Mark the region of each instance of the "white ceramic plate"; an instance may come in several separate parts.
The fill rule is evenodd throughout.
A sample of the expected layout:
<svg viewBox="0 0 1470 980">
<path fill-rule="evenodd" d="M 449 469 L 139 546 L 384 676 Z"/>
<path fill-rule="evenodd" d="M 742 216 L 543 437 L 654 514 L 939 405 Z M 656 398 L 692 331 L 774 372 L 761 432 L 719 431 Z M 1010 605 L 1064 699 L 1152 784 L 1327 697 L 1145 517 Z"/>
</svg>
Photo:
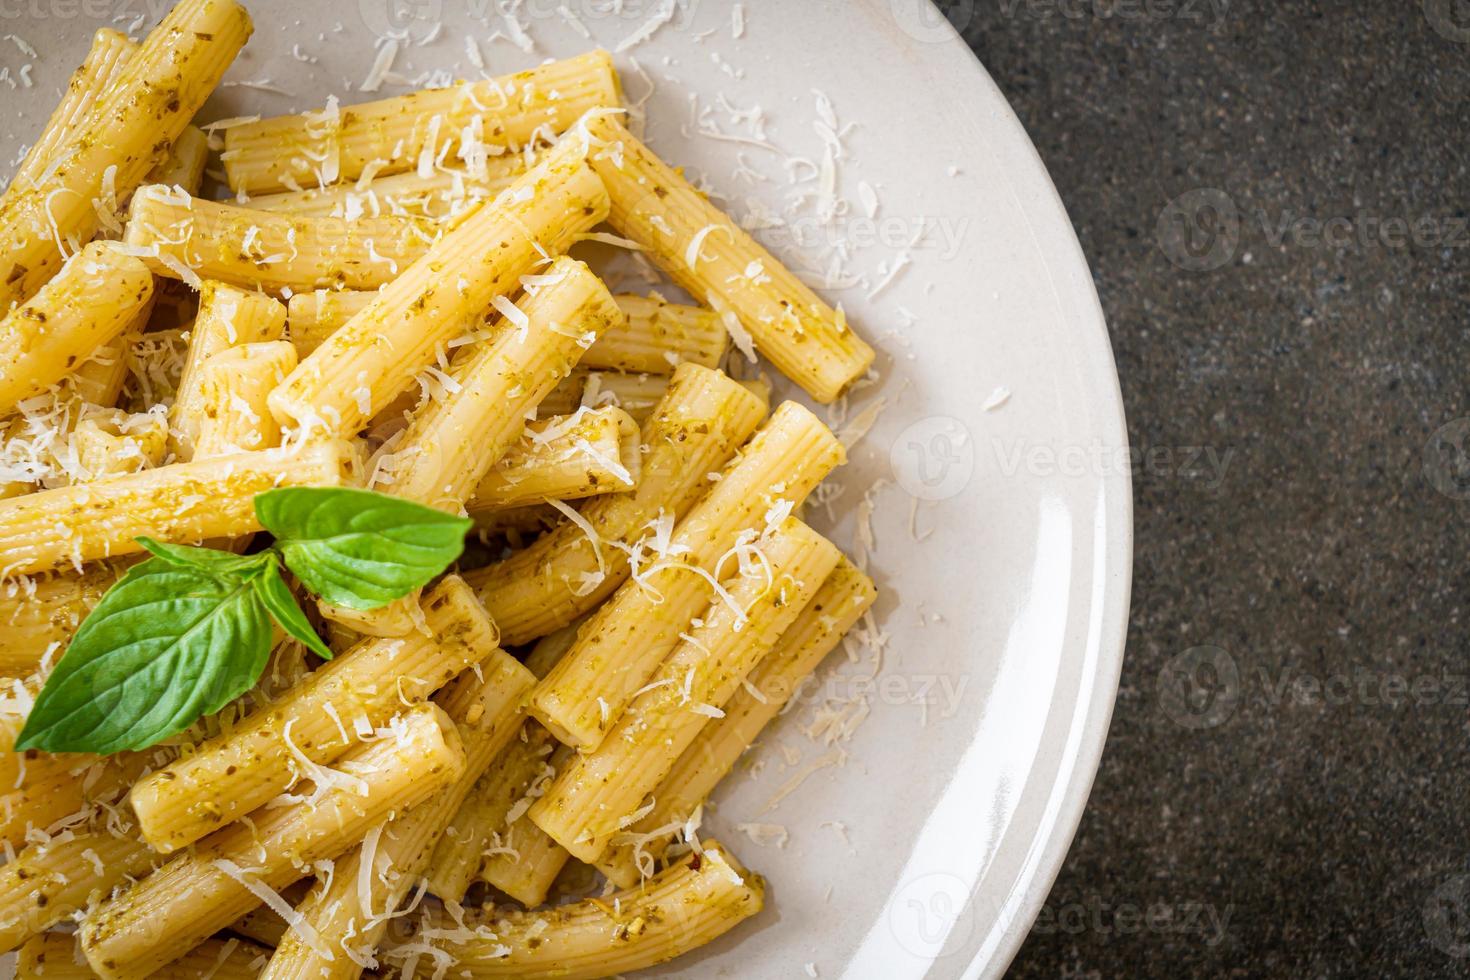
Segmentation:
<svg viewBox="0 0 1470 980">
<path fill-rule="evenodd" d="M 825 291 L 880 350 L 881 383 L 852 398 L 851 417 L 880 397 L 888 405 L 842 472 L 834 522 L 817 522 L 851 553 L 860 501 L 875 483 L 872 568 L 883 592 L 875 619 L 889 639 L 874 688 L 862 684 L 875 663 L 865 650 L 853 664 L 834 654 L 815 689 L 762 740 L 747 772 L 722 791 L 704 833 L 718 834 L 771 883 L 767 910 L 712 947 L 653 972 L 660 976 L 801 977 L 808 962 L 824 977 L 886 978 L 999 976 L 1019 946 L 1066 852 L 1095 772 L 1116 690 L 1128 603 L 1132 526 L 1125 428 L 1108 339 L 1086 263 L 1040 160 L 994 84 L 927 0 L 689 0 L 649 38 L 617 56 L 632 100 L 645 99 L 651 145 L 707 182 L 738 215 L 758 204 L 778 214 L 804 192 L 792 230 L 767 230 L 761 237 L 792 264 L 826 270 L 833 254 L 855 283 Z M 314 109 L 332 92 L 351 103 L 372 62 L 375 33 L 396 29 L 407 35 L 393 70 L 410 78 L 435 68 L 477 76 L 464 39 L 475 37 L 489 73 L 503 73 L 600 44 L 612 50 L 655 19 L 666 0 L 521 0 L 512 6 L 537 47 L 530 53 L 493 33 L 512 34 L 493 0 L 362 0 L 350 4 L 247 0 L 258 30 L 204 117 Z M 156 19 L 167 0 L 41 0 L 8 8 L 0 28 L 33 44 L 40 59 L 0 41 L 0 66 L 30 64 L 35 87 L 8 92 L 7 160 L 35 135 L 97 26 Z M 804 736 L 824 695 L 868 701 L 868 717 L 847 740 L 831 747 Z M 820 92 L 830 99 L 843 147 L 834 169 L 837 212 L 824 221 Z M 756 845 L 735 824 L 782 824 L 790 837 L 784 847 Z M 751 142 L 753 107 L 761 106 L 770 150 Z M 817 766 L 771 813 L 763 808 L 778 790 Z M 712 126 L 745 142 L 700 135 Z"/>
</svg>

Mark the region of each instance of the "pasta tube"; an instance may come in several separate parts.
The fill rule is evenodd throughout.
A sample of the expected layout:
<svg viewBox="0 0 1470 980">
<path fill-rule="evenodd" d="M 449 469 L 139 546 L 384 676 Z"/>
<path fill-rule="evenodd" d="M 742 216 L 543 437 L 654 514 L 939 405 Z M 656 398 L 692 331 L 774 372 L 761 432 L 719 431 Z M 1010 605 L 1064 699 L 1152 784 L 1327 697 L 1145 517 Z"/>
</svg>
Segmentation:
<svg viewBox="0 0 1470 980">
<path fill-rule="evenodd" d="M 321 601 L 316 604 L 325 621 L 349 630 L 361 636 L 386 638 L 403 637 L 419 628 L 417 609 L 418 599 L 416 594 L 401 598 L 379 608 L 370 610 L 358 610 Z"/>
<path fill-rule="evenodd" d="M 243 940 L 214 938 L 206 940 L 180 958 L 153 975 L 156 980 L 255 980 L 270 951 L 266 948 Z M 94 980 L 98 976 L 84 963 L 74 934 L 48 933 L 27 942 L 19 954 L 17 976 L 23 980 Z"/>
<path fill-rule="evenodd" d="M 355 218 L 365 215 L 390 215 L 438 220 L 455 216 L 482 200 L 495 196 L 529 168 L 525 153 L 508 153 L 485 158 L 483 173 L 462 169 L 435 168 L 427 177 L 413 172 L 304 190 L 252 197 L 248 203 L 250 208 L 306 216 Z"/>
<path fill-rule="evenodd" d="M 390 456 L 382 458 L 374 480 L 383 491 L 443 509 L 459 511 L 497 460 L 521 438 L 527 413 L 569 372 L 588 345 L 622 317 L 608 291 L 585 264 L 563 256 L 548 269 L 545 286 L 529 288 L 520 310 L 508 305 L 509 312 L 493 328 L 493 337 L 470 351 L 452 366 L 450 393 L 441 400 L 428 403 L 416 416 Z"/>
<path fill-rule="evenodd" d="M 123 333 L 152 298 L 153 280 L 145 265 L 108 243 L 96 242 L 82 249 L 31 299 L 0 320 L 0 414 L 12 410 L 18 401 L 41 393 L 73 371 L 99 347 Z"/>
<path fill-rule="evenodd" d="M 287 302 L 287 335 L 302 358 L 314 351 L 336 330 L 365 309 L 378 297 L 376 291 L 328 290 L 315 290 L 293 294 Z"/>
<path fill-rule="evenodd" d="M 492 329 L 492 337 L 455 361 L 445 397 L 423 405 L 391 450 L 378 456 L 369 487 L 458 513 L 481 479 L 523 432 L 527 414 L 571 367 L 588 344 L 621 316 L 604 286 L 583 263 L 564 257 L 554 263 L 538 285 L 528 285 L 523 310 L 507 302 L 504 316 Z M 346 623 L 372 635 L 391 631 L 385 623 L 395 616 L 393 607 L 348 619 Z"/>
<path fill-rule="evenodd" d="M 68 570 L 35 580 L 9 580 L 0 585 L 0 675 L 24 677 L 35 672 L 48 652 L 58 655 L 86 616 L 123 572 L 122 563 L 97 562 L 78 572 Z"/>
<path fill-rule="evenodd" d="M 761 910 L 764 899 L 764 879 L 748 871 L 718 841 L 707 841 L 702 851 L 665 870 L 641 888 L 540 911 L 490 917 L 475 928 L 461 928 L 447 918 L 426 918 L 424 936 L 401 943 L 390 954 L 405 976 L 430 977 L 440 962 L 454 963 L 453 975 L 473 980 L 504 977 L 519 980 L 586 980 L 628 973 L 657 965 L 710 942 Z"/>
<path fill-rule="evenodd" d="M 419 804 L 460 775 L 465 759 L 455 728 L 438 706 L 423 705 L 404 712 L 391 735 L 360 746 L 340 762 L 336 774 L 319 771 L 313 797 L 256 814 L 251 821 L 227 826 L 188 851 L 178 854 L 158 870 L 102 902 L 81 923 L 82 948 L 91 967 L 105 980 L 133 980 L 151 975 L 254 907 L 269 893 L 301 878 L 304 867 L 342 853 L 388 816 Z"/>
<path fill-rule="evenodd" d="M 8 753 L 7 761 L 16 760 L 15 775 L 3 784 L 15 788 L 0 798 L 0 840 L 16 848 L 35 838 L 37 834 L 48 835 L 60 826 L 71 826 L 89 816 L 95 804 L 111 804 L 151 764 L 171 757 L 168 751 L 161 749 L 144 753 L 124 753 L 103 759 L 85 754 L 49 754 L 30 749 L 23 753 Z M 11 748 L 24 720 L 23 714 L 6 716 L 3 744 Z M 34 687 L 39 689 L 39 678 L 34 678 Z"/>
<path fill-rule="evenodd" d="M 624 317 L 605 332 L 581 356 L 580 367 L 669 375 L 679 363 L 690 362 L 713 368 L 719 364 L 728 346 L 728 335 L 718 315 L 696 307 L 670 303 L 657 296 L 644 297 L 622 293 L 613 297 Z M 304 354 L 316 348 L 325 337 L 371 303 L 376 294 L 362 291 L 318 290 L 293 296 L 289 303 L 289 326 L 292 340 Z M 666 386 L 666 378 L 660 378 L 658 384 Z"/>
<path fill-rule="evenodd" d="M 574 144 L 554 149 L 541 164 L 520 178 L 494 202 L 484 205 L 442 237 L 426 254 L 378 293 L 377 298 L 305 358 L 271 397 L 272 410 L 284 426 L 320 425 L 341 435 L 355 433 L 432 361 L 438 348 L 460 331 L 465 320 L 490 308 L 493 299 L 509 294 L 545 255 L 563 252 L 575 236 L 605 218 L 608 201 L 599 181 L 582 161 Z"/>
<path fill-rule="evenodd" d="M 147 261 L 156 274 L 193 283 L 211 278 L 247 288 L 276 292 L 306 290 L 329 286 L 360 290 L 373 289 L 387 282 L 428 250 L 436 232 L 422 223 L 394 217 L 324 218 L 269 213 L 189 196 L 168 185 L 152 184 L 140 187 L 131 200 L 125 242 Z"/>
<path fill-rule="evenodd" d="M 457 724 L 466 757 L 465 770 L 458 780 L 414 808 L 370 832 L 362 845 L 337 862 L 329 881 L 323 878 L 296 910 L 320 939 L 316 944 L 304 941 L 304 930 L 286 933 L 261 980 L 356 980 L 373 957 L 388 928 L 390 918 L 419 879 L 438 838 L 473 783 L 519 730 L 521 701 L 535 678 L 511 656 L 498 650 L 482 666 L 483 680 L 469 673 L 461 677 L 439 698 L 444 711 Z"/>
<path fill-rule="evenodd" d="M 62 383 L 70 386 L 85 403 L 111 409 L 117 404 L 128 376 L 128 354 L 142 336 L 144 328 L 154 307 L 157 295 L 155 291 L 154 298 L 135 313 L 133 320 L 118 336 L 97 347 Z"/>
<path fill-rule="evenodd" d="M 554 743 L 544 727 L 528 719 L 522 730 L 523 742 L 535 748 L 528 753 L 514 742 L 474 789 L 453 819 L 455 849 L 446 849 L 442 838 L 428 876 L 431 888 L 440 896 L 462 894 L 478 867 L 480 877 L 528 907 L 540 905 L 570 855 L 524 815 L 533 797 L 541 792 L 568 759 L 570 750 L 563 746 L 549 752 Z M 576 637 L 576 623 L 541 639 L 526 656 L 525 665 L 537 679 L 543 678 Z M 496 806 L 480 807 L 471 805 L 486 794 L 486 783 L 494 781 L 502 785 L 519 785 L 523 776 L 509 774 L 516 767 L 513 756 L 529 768 L 524 793 L 503 812 Z M 468 871 L 453 864 L 461 856 L 467 863 Z"/>
<path fill-rule="evenodd" d="M 529 908 L 543 903 L 556 879 L 570 858 L 569 853 L 524 814 L 510 813 L 508 825 L 496 832 L 495 847 L 487 849 L 477 875 L 483 880 Z M 532 790 L 540 791 L 566 766 L 574 753 L 569 747 L 559 746 L 544 767 Z"/>
<path fill-rule="evenodd" d="M 617 406 L 635 417 L 645 417 L 659 401 L 667 389 L 668 377 L 656 374 L 625 374 L 595 371 L 588 374 L 579 397 L 581 404 L 588 406 Z"/>
<path fill-rule="evenodd" d="M 0 797 L 0 838 L 13 848 L 25 846 L 30 836 L 39 832 L 44 834 L 57 823 L 84 813 L 87 803 L 84 782 L 101 763 L 93 757 L 55 756 L 29 752 L 14 754 L 16 775 L 6 786 L 16 786 Z M 5 741 L 11 747 L 24 717 L 17 717 L 14 731 L 7 731 Z"/>
<path fill-rule="evenodd" d="M 0 202 L 0 310 L 29 298 L 56 273 L 67 253 L 90 239 L 118 202 L 132 193 L 155 163 L 158 150 L 171 144 L 194 116 L 252 31 L 246 10 L 230 0 L 182 0 L 144 40 L 114 85 L 99 99 L 84 123 L 51 153 L 60 162 L 35 184 L 13 185 Z"/>
<path fill-rule="evenodd" d="M 380 177 L 415 170 L 427 174 L 445 157 L 458 157 L 473 169 L 475 161 L 506 147 L 512 149 L 561 133 L 590 109 L 619 107 L 622 89 L 607 52 L 596 51 L 575 58 L 551 62 L 525 72 L 341 108 L 332 103 L 322 111 L 265 119 L 227 129 L 222 159 L 231 189 L 250 194 L 355 181 L 369 171 Z"/>
<path fill-rule="evenodd" d="M 642 443 L 647 448 L 638 487 L 633 493 L 596 497 L 581 508 L 581 516 L 594 538 L 576 523 L 565 523 L 505 560 L 466 574 L 510 645 L 519 645 L 566 626 L 614 592 L 628 577 L 627 556 L 620 546 L 631 547 L 662 514 L 671 521 L 684 515 L 707 486 L 709 478 L 753 432 L 765 413 L 766 403 L 720 372 L 686 364 L 680 366 L 660 407 L 643 426 Z"/>
<path fill-rule="evenodd" d="M 737 555 L 742 535 L 752 535 L 774 515 L 796 506 L 846 457 L 839 441 L 818 418 L 795 402 L 785 402 L 697 506 L 682 520 L 636 581 L 627 582 L 582 628 L 576 644 L 535 691 L 528 709 L 563 742 L 587 750 L 597 747 L 637 690 L 644 685 L 709 599 L 710 583 L 721 578 L 720 564 Z"/>
<path fill-rule="evenodd" d="M 601 857 L 612 836 L 630 824 L 629 817 L 654 790 L 707 722 L 720 716 L 720 709 L 806 606 L 838 562 L 839 553 L 833 545 L 795 519 L 790 518 L 751 547 L 756 557 L 726 585 L 726 595 L 717 598 L 635 698 L 596 751 L 576 756 L 528 811 L 530 818 L 573 855 L 590 863 Z M 581 637 L 597 626 L 595 618 L 582 628 Z"/>
<path fill-rule="evenodd" d="M 729 344 L 729 335 L 717 313 L 697 307 L 671 303 L 656 294 L 646 297 L 621 293 L 616 299 L 627 320 L 627 329 L 609 332 L 583 361 L 590 367 L 637 373 L 669 374 L 679 363 L 690 362 L 713 368 L 719 364 Z"/>
<path fill-rule="evenodd" d="M 831 402 L 869 369 L 875 353 L 847 324 L 844 316 L 830 307 L 740 227 L 609 115 L 590 118 L 586 125 L 592 143 L 598 146 L 588 160 L 606 185 L 612 202 L 611 223 L 619 232 L 643 246 L 650 258 L 682 288 L 722 315 L 733 336 L 751 355 L 750 342 L 780 370 L 819 401 Z"/>
<path fill-rule="evenodd" d="M 646 421 L 668 390 L 670 377 L 659 374 L 628 374 L 604 371 L 576 371 L 543 400 L 542 409 L 546 413 L 568 414 L 577 406 L 594 408 L 607 407 L 620 408 L 641 425 Z M 770 397 L 770 384 L 762 379 L 745 379 L 738 382 L 767 403 Z"/>
<path fill-rule="evenodd" d="M 161 858 L 133 834 L 102 831 L 85 831 L 53 842 L 34 844 L 23 849 L 17 857 L 0 868 L 0 952 L 12 951 L 30 938 L 86 909 L 128 878 L 147 873 Z"/>
<path fill-rule="evenodd" d="M 235 346 L 281 340 L 285 330 L 285 308 L 271 297 L 214 281 L 206 281 L 200 288 L 198 314 L 188 332 L 188 344 L 170 413 L 171 428 L 176 434 L 173 449 L 180 459 L 190 460 L 204 411 L 203 380 L 205 363 L 216 355 Z"/>
<path fill-rule="evenodd" d="M 475 877 L 492 834 L 505 827 L 514 809 L 540 775 L 554 746 L 554 741 L 544 728 L 528 724 L 520 739 L 511 742 L 462 799 L 457 811 L 446 816 L 447 828 L 435 844 L 425 875 L 430 891 L 442 900 L 462 901 L 469 885 Z M 518 808 L 523 813 L 527 803 Z"/>
<path fill-rule="evenodd" d="M 268 395 L 297 364 L 295 347 L 285 340 L 234 347 L 211 357 L 202 366 L 199 389 L 202 408 L 194 444 L 194 458 L 204 458 L 250 450 L 270 449 L 279 446 L 281 433 L 279 424 L 270 413 L 267 401 Z"/>
<path fill-rule="evenodd" d="M 209 152 L 208 139 L 203 131 L 191 125 L 185 128 L 174 142 L 167 157 L 152 169 L 147 176 L 146 183 L 181 189 L 191 195 L 197 195 L 201 186 Z"/>
<path fill-rule="evenodd" d="M 502 457 L 478 484 L 465 508 L 473 515 L 539 502 L 546 499 L 571 500 L 608 493 L 625 492 L 635 489 L 642 469 L 639 428 L 629 415 L 619 409 L 600 409 L 528 423 L 518 444 Z"/>
<path fill-rule="evenodd" d="M 272 948 L 278 948 L 289 927 L 276 911 L 266 906 L 258 906 L 229 925 L 230 932 Z M 311 881 L 304 879 L 280 890 L 281 898 L 293 909 L 299 906 L 311 890 Z"/>
<path fill-rule="evenodd" d="M 165 417 L 152 413 L 134 415 L 114 410 L 84 418 L 72 430 L 70 441 L 81 470 L 76 482 L 88 482 L 108 476 L 133 473 L 160 465 L 164 459 L 168 437 L 168 429 Z"/>
<path fill-rule="evenodd" d="M 450 575 L 424 599 L 423 614 L 430 636 L 415 632 L 401 639 L 368 639 L 319 668 L 273 704 L 253 712 L 223 734 L 198 746 L 195 751 L 136 783 L 129 798 L 145 839 L 162 853 L 171 853 L 268 802 L 301 777 L 313 777 L 325 765 L 354 747 L 360 733 L 369 733 L 389 720 L 404 703 L 425 699 L 457 674 L 491 656 L 497 645 L 495 628 L 463 581 Z"/>
<path fill-rule="evenodd" d="M 289 452 L 282 450 L 234 454 L 196 462 L 178 463 L 83 484 L 38 492 L 0 502 L 0 567 L 6 575 L 29 574 L 143 550 L 135 540 L 140 534 L 177 542 L 246 535 L 261 529 L 253 508 L 254 495 L 277 486 L 333 486 L 343 484 L 357 463 L 351 444 L 333 440 Z"/>
<path fill-rule="evenodd" d="M 672 830 L 682 826 L 728 773 L 768 723 L 778 715 L 802 683 L 870 607 L 877 596 L 873 583 L 866 575 L 844 557 L 778 642 L 774 650 L 756 666 L 740 689 L 722 706 L 723 716 L 707 722 L 653 794 L 653 808 L 626 832 L 614 837 L 612 846 L 597 866 L 620 887 L 629 888 L 653 873 L 652 862 L 662 856 Z"/>
<path fill-rule="evenodd" d="M 63 163 L 73 143 L 83 131 L 93 107 L 106 95 L 136 51 L 137 45 L 119 31 L 104 27 L 95 33 L 88 55 L 72 75 L 61 101 L 53 112 L 41 134 L 28 151 L 11 180 L 11 184 L 17 191 L 38 186 L 52 169 Z"/>
</svg>

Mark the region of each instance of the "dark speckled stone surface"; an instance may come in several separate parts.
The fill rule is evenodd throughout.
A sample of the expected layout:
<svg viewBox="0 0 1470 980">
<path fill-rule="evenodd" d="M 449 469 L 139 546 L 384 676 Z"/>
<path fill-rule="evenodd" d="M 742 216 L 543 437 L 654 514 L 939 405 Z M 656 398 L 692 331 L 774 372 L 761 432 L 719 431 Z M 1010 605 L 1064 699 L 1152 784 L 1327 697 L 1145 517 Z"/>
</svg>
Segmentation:
<svg viewBox="0 0 1470 980">
<path fill-rule="evenodd" d="M 1341 3 L 1163 0 L 962 0 L 945 5 L 1032 135 L 1075 224 L 1108 316 L 1134 446 L 1175 454 L 1136 478 L 1135 593 L 1121 691 L 1097 783 L 1067 863 L 1011 972 L 1014 977 L 1434 977 L 1470 974 L 1470 745 L 1465 598 L 1470 589 L 1470 423 L 1450 424 L 1470 414 L 1470 229 L 1466 229 L 1470 108 L 1470 4 L 1453 0 Z M 1217 464 L 1180 465 L 1190 446 L 1213 452 Z"/>
</svg>

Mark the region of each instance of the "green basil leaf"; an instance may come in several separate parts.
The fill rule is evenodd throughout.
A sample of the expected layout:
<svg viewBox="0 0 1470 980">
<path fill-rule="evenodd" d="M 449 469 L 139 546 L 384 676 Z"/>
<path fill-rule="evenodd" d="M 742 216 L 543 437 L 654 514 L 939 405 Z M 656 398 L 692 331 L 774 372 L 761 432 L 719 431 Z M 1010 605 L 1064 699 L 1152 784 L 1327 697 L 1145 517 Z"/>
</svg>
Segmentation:
<svg viewBox="0 0 1470 980">
<path fill-rule="evenodd" d="M 280 575 L 278 565 L 272 560 L 262 573 L 253 579 L 253 586 L 261 601 L 274 619 L 287 633 L 304 643 L 311 650 L 327 661 L 333 658 L 332 651 L 322 640 L 313 628 L 290 589 Z"/>
<path fill-rule="evenodd" d="M 472 521 L 392 496 L 354 488 L 278 488 L 255 496 L 255 510 L 262 524 L 277 537 L 276 545 L 289 569 L 313 592 L 330 603 L 358 610 L 376 609 L 428 583 L 460 555 Z"/>
<path fill-rule="evenodd" d="M 272 555 L 265 553 L 241 556 L 225 551 L 208 548 L 171 544 L 140 536 L 134 539 L 156 557 L 176 567 L 197 569 L 208 572 L 221 573 L 247 573 L 256 572 L 274 560 Z"/>
<path fill-rule="evenodd" d="M 202 715 L 213 713 L 253 686 L 266 664 L 272 646 L 272 625 L 265 607 L 245 574 L 218 573 L 152 558 L 136 566 L 108 591 L 82 624 L 38 696 L 16 744 L 16 749 L 105 753 L 141 749 L 186 729 Z"/>
</svg>

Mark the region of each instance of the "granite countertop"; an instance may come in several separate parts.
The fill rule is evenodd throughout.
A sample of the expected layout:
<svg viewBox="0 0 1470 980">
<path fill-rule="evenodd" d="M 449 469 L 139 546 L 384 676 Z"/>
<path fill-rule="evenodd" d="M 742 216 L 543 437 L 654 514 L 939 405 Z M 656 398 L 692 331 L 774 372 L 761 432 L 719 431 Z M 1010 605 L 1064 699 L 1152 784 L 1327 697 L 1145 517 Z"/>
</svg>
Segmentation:
<svg viewBox="0 0 1470 980">
<path fill-rule="evenodd" d="M 1467 389 L 1470 264 L 1466 123 L 1470 121 L 1470 5 L 1453 0 L 1347 5 L 1200 0 L 954 0 L 943 5 L 1017 111 L 1051 173 L 1090 261 L 1110 327 L 1134 447 L 1168 454 L 1181 465 L 1148 467 L 1135 479 L 1136 547 L 1132 619 L 1116 712 L 1089 806 L 1063 871 L 1010 973 L 1018 978 L 1444 976 L 1470 972 L 1469 671 L 1463 597 L 1470 592 L 1470 401 Z"/>
</svg>

